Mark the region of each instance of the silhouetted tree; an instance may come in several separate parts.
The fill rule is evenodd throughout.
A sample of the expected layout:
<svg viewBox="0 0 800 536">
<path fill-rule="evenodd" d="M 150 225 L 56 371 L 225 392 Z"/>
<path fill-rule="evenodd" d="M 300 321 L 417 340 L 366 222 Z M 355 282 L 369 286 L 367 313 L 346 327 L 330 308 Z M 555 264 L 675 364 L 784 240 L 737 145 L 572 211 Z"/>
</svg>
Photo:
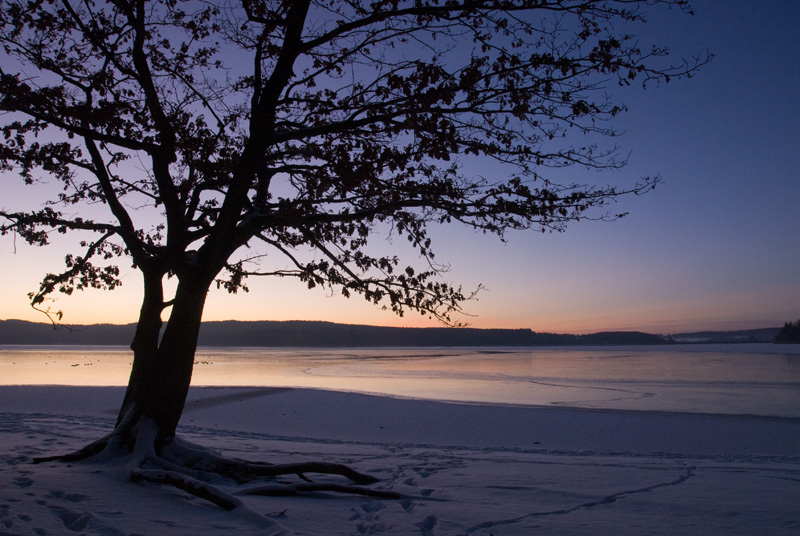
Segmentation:
<svg viewBox="0 0 800 536">
<path fill-rule="evenodd" d="M 114 432 L 66 459 L 131 452 L 144 453 L 136 477 L 164 481 L 231 507 L 231 503 L 196 483 L 152 471 L 195 458 L 174 436 L 191 380 L 194 353 L 207 292 L 213 284 L 236 293 L 252 275 L 294 276 L 309 287 L 324 285 L 346 296 L 358 294 L 399 314 L 412 309 L 449 323 L 470 294 L 441 280 L 427 226 L 456 222 L 501 237 L 508 229 L 563 229 L 565 223 L 587 217 L 615 217 L 604 210 L 588 212 L 626 192 L 602 185 L 556 184 L 540 174 L 551 167 L 618 168 L 625 162 L 594 142 L 614 133 L 606 122 L 625 109 L 607 95 L 607 86 L 647 83 L 688 75 L 708 57 L 672 65 L 664 62 L 665 48 L 643 48 L 627 27 L 644 21 L 644 5 L 658 4 L 690 11 L 685 0 L 462 0 L 240 0 L 198 1 L 96 0 L 5 0 L 0 9 L 0 109 L 3 113 L 0 162 L 6 182 L 16 175 L 30 185 L 49 174 L 61 188 L 35 209 L 2 209 L 2 234 L 13 233 L 36 246 L 48 245 L 51 231 L 89 234 L 59 273 L 48 274 L 31 300 L 39 308 L 50 294 L 88 288 L 114 289 L 121 283 L 114 259 L 126 256 L 143 275 L 144 295 L 132 348 L 135 361 Z M 402 266 L 395 256 L 372 255 L 367 246 L 376 226 L 406 238 L 418 252 L 422 269 Z M 205 469 L 246 477 L 285 470 L 208 458 Z M 265 267 L 247 256 L 256 244 L 281 257 Z M 486 178 L 470 171 L 471 161 L 494 161 L 497 175 Z M 341 472 L 362 483 L 370 479 L 336 466 L 313 465 L 303 469 Z M 178 279 L 174 296 L 165 296 L 163 282 L 169 275 Z M 627 192 L 643 192 L 655 186 L 656 178 L 646 178 Z M 102 204 L 108 215 L 95 216 L 80 207 Z M 592 141 L 572 146 L 570 132 Z M 162 313 L 170 311 L 162 331 Z"/>
<path fill-rule="evenodd" d="M 774 338 L 774 342 L 778 343 L 795 342 L 800 342 L 800 320 L 793 322 L 786 322 L 779 332 Z"/>
</svg>

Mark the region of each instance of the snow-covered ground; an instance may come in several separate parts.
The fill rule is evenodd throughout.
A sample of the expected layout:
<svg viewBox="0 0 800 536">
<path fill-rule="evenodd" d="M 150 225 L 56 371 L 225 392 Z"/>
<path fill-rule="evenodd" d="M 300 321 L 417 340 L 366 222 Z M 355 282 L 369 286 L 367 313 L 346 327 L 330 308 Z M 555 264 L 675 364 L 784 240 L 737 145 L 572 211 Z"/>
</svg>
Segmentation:
<svg viewBox="0 0 800 536">
<path fill-rule="evenodd" d="M 0 390 L 0 535 L 84 534 L 105 536 L 258 534 L 339 535 L 375 534 L 408 535 L 647 534 L 800 535 L 800 419 L 554 408 L 463 405 L 305 389 L 235 388 L 193 388 L 180 429 L 182 438 L 214 448 L 228 456 L 273 462 L 320 460 L 344 463 L 381 479 L 371 487 L 401 492 L 406 498 L 389 500 L 323 493 L 302 497 L 241 497 L 250 509 L 229 512 L 172 488 L 130 483 L 124 461 L 114 464 L 31 464 L 31 457 L 69 452 L 110 431 L 124 390 L 112 387 L 2 386 Z M 238 487 L 218 480 L 216 486 L 233 493 Z"/>
</svg>

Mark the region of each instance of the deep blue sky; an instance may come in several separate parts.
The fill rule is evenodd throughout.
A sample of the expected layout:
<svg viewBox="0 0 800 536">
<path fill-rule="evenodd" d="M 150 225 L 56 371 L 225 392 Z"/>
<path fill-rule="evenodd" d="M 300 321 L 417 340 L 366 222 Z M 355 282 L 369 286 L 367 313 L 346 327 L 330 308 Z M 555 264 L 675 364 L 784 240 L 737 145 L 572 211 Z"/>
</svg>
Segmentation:
<svg viewBox="0 0 800 536">
<path fill-rule="evenodd" d="M 664 333 L 695 329 L 728 329 L 779 325 L 800 316 L 800 144 L 797 131 L 800 124 L 800 2 L 793 0 L 696 0 L 694 18 L 674 12 L 654 12 L 641 34 L 654 41 L 671 44 L 675 59 L 710 50 L 717 58 L 693 78 L 647 89 L 631 88 L 620 95 L 630 109 L 615 126 L 626 133 L 617 141 L 631 154 L 628 168 L 606 176 L 585 172 L 572 177 L 589 182 L 629 184 L 642 175 L 660 173 L 665 182 L 649 195 L 622 200 L 612 210 L 629 212 L 630 216 L 613 223 L 583 222 L 558 235 L 511 234 L 507 244 L 451 226 L 433 233 L 440 244 L 436 257 L 453 265 L 448 278 L 470 288 L 482 282 L 489 289 L 466 308 L 477 317 L 462 319 L 478 327 L 525 327 L 540 331 L 585 332 L 606 329 L 633 329 Z M 323 290 L 310 291 L 292 280 L 253 282 L 250 295 L 232 297 L 216 292 L 209 299 L 205 319 L 312 319 L 342 322 L 414 326 L 430 324 L 417 315 L 399 319 L 359 300 L 326 296 Z M 0 288 L 0 318 L 45 319 L 28 308 L 25 293 L 36 288 L 41 274 L 60 268 L 63 250 L 37 251 L 17 244 L 16 255 L 11 237 L 0 238 L 0 274 L 18 283 Z M 92 292 L 61 299 L 54 307 L 66 310 L 68 322 L 132 322 L 137 316 L 139 294 L 138 276 L 131 272 L 120 291 L 113 293 Z M 12 197 L 17 190 L 4 189 Z"/>
</svg>

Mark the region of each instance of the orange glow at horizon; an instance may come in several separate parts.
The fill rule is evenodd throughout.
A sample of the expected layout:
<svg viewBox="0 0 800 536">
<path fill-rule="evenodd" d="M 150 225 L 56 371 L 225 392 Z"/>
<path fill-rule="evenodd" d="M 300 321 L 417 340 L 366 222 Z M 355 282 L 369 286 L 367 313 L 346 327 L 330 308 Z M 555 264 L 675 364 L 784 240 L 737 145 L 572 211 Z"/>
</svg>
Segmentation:
<svg viewBox="0 0 800 536">
<path fill-rule="evenodd" d="M 534 300 L 537 290 L 529 289 L 522 293 L 488 291 L 479 294 L 478 300 L 465 303 L 465 310 L 475 316 L 455 315 L 454 320 L 475 328 L 525 329 L 541 332 L 585 334 L 601 331 L 639 331 L 664 334 L 684 331 L 742 329 L 778 326 L 790 318 L 775 309 L 740 308 L 749 296 L 732 296 L 717 309 L 697 303 L 646 306 L 629 300 L 613 303 L 581 301 L 581 296 L 564 297 L 556 307 L 553 302 Z M 272 320 L 277 321 L 301 320 L 397 327 L 442 327 L 440 323 L 409 311 L 401 318 L 356 296 L 346 299 L 340 296 L 331 296 L 318 289 L 309 291 L 295 281 L 276 280 L 251 283 L 252 292 L 232 296 L 223 291 L 214 290 L 209 293 L 203 321 L 239 320 L 244 321 Z M 125 277 L 122 287 L 110 292 L 91 290 L 75 293 L 71 296 L 60 296 L 48 305 L 52 311 L 64 310 L 64 324 L 89 324 L 100 323 L 123 324 L 136 322 L 141 295 L 138 274 L 132 273 Z M 25 293 L 37 287 L 40 274 L 30 270 L 20 270 L 15 277 L 19 284 L 0 288 L 0 319 L 18 319 L 36 322 L 49 322 L 45 315 L 30 308 Z M 789 311 L 793 305 L 786 296 L 782 305 L 778 295 L 773 303 Z M 726 315 L 725 310 L 748 310 L 749 317 Z"/>
</svg>

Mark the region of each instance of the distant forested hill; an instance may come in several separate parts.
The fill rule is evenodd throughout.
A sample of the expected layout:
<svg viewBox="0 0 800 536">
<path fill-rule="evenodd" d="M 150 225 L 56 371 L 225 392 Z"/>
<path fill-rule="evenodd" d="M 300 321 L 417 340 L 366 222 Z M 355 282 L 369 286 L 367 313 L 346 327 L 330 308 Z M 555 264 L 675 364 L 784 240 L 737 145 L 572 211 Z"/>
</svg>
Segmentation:
<svg viewBox="0 0 800 536">
<path fill-rule="evenodd" d="M 363 347 L 368 346 L 524 346 L 534 344 L 555 344 L 559 335 L 537 334 L 529 330 L 503 330 L 499 329 L 485 330 L 465 328 L 398 328 L 340 324 L 316 321 L 252 322 L 227 321 L 203 323 L 198 344 L 213 346 L 289 346 Z"/>
<path fill-rule="evenodd" d="M 773 342 L 774 337 L 781 330 L 778 328 L 763 328 L 758 329 L 731 331 L 707 331 L 673 334 L 671 339 L 676 342 L 701 343 L 729 343 L 752 342 Z"/>
<path fill-rule="evenodd" d="M 108 324 L 97 324 L 85 326 L 70 326 L 55 328 L 52 324 L 30 322 L 18 320 L 0 320 L 0 344 L 56 345 L 129 345 L 135 332 L 135 324 L 120 325 Z"/>
<path fill-rule="evenodd" d="M 398 328 L 339 324 L 328 322 L 302 321 L 260 321 L 256 322 L 225 321 L 221 322 L 207 322 L 202 325 L 199 341 L 200 346 L 299 347 L 359 347 L 378 346 L 391 347 L 414 346 L 541 346 L 588 345 L 665 344 L 664 337 L 637 332 L 608 332 L 585 335 L 538 333 L 528 329 L 421 328 Z M 135 324 L 122 325 L 100 324 L 54 329 L 52 325 L 15 320 L 0 321 L 0 344 L 75 345 L 129 345 L 135 331 Z"/>
</svg>

